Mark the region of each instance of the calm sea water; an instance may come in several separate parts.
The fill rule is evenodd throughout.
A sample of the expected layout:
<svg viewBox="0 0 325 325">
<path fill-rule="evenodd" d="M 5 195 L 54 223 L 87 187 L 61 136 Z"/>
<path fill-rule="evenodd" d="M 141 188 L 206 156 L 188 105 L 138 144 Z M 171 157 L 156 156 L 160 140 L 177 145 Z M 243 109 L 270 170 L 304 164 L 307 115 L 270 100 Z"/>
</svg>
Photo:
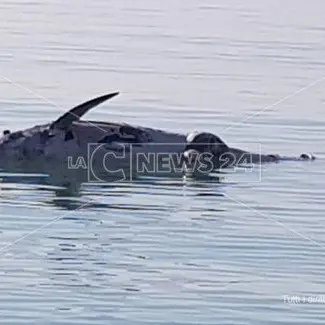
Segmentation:
<svg viewBox="0 0 325 325">
<path fill-rule="evenodd" d="M 0 73 L 1 111 L 0 128 L 19 129 L 56 119 L 65 110 L 91 97 L 117 90 L 121 91 L 121 96 L 89 113 L 88 118 L 119 121 L 185 132 L 200 130 L 215 132 L 229 144 L 250 150 L 260 147 L 263 152 L 297 155 L 303 152 L 313 152 L 319 159 L 311 163 L 287 163 L 265 166 L 260 171 L 228 173 L 221 184 L 164 179 L 149 179 L 128 183 L 112 183 L 101 187 L 85 186 L 79 198 L 59 195 L 54 189 L 13 179 L 0 185 L 0 322 L 4 324 L 214 324 L 325 324 L 325 219 L 324 186 L 325 126 L 324 107 L 325 67 L 324 62 L 325 4 L 321 1 L 229 1 L 195 0 L 181 1 L 117 0 L 69 1 L 51 0 L 17 1 L 5 0 L 0 3 Z"/>
</svg>

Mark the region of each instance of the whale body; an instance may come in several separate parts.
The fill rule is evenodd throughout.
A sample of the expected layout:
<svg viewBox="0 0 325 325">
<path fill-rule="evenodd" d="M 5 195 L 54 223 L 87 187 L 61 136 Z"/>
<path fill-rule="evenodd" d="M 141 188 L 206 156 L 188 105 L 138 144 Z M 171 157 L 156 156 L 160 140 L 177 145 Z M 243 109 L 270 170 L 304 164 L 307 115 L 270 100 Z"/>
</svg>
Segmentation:
<svg viewBox="0 0 325 325">
<path fill-rule="evenodd" d="M 189 172 L 196 176 L 209 174 L 213 171 L 245 164 L 276 163 L 282 161 L 296 161 L 315 160 L 314 156 L 310 154 L 302 154 L 298 156 L 285 156 L 270 154 L 253 153 L 229 146 L 215 134 L 207 132 L 194 132 L 187 134 L 127 124 L 102 121 L 82 120 L 83 116 L 93 108 L 106 101 L 116 96 L 118 91 L 91 99 L 69 110 L 56 120 L 52 122 L 13 132 L 5 130 L 0 138 L 0 169 L 7 172 L 42 172 L 54 177 L 59 177 L 65 179 L 78 178 L 84 182 L 91 181 L 98 182 L 113 179 L 128 179 L 142 175 L 162 176 L 175 175 L 182 175 Z"/>
</svg>

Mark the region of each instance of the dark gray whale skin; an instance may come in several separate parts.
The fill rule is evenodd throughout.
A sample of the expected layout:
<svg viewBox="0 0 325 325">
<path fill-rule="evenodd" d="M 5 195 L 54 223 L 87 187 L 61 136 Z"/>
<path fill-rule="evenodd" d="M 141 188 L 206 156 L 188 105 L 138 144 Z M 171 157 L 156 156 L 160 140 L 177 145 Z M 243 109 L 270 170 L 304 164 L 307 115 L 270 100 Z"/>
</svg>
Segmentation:
<svg viewBox="0 0 325 325">
<path fill-rule="evenodd" d="M 193 136 L 169 131 L 127 124 L 101 121 L 80 120 L 90 109 L 115 96 L 119 93 L 111 93 L 87 101 L 69 110 L 53 122 L 35 126 L 27 129 L 13 132 L 5 130 L 0 138 L 0 169 L 6 172 L 28 172 L 48 174 L 52 179 L 61 179 L 59 183 L 64 183 L 71 179 L 78 179 L 83 182 L 89 180 L 89 169 L 96 174 L 98 181 L 109 180 L 111 176 L 118 178 L 116 171 L 126 171 L 123 177 L 141 175 L 143 171 L 133 170 L 129 173 L 130 163 L 134 164 L 134 157 L 143 154 L 149 154 L 158 155 L 162 153 L 170 155 L 180 155 L 181 159 L 184 159 L 185 165 L 189 166 L 189 157 L 195 153 L 204 153 L 200 149 L 201 142 L 207 139 L 210 144 L 203 146 L 210 155 L 215 169 L 229 168 L 248 161 L 253 164 L 270 163 L 275 163 L 283 161 L 299 161 L 312 160 L 316 158 L 309 154 L 303 154 L 299 156 L 284 156 L 253 153 L 240 149 L 229 147 L 218 137 L 211 133 L 197 133 Z M 179 170 L 172 170 L 166 174 L 158 172 L 155 176 L 180 175 Z M 85 163 L 76 168 L 76 164 L 78 160 Z M 75 165 L 69 166 L 69 161 Z"/>
</svg>

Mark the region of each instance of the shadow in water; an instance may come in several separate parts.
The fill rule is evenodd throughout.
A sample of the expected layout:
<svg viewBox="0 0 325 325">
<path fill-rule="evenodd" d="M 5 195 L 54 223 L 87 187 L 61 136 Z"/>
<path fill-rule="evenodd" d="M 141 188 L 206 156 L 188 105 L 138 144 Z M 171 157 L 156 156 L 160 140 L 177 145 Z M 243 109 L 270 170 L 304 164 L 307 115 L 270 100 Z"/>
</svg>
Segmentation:
<svg viewBox="0 0 325 325">
<path fill-rule="evenodd" d="M 222 183 L 220 177 L 210 177 L 203 180 L 199 180 L 191 178 L 172 178 L 144 177 L 127 181 L 115 181 L 103 183 L 80 183 L 72 180 L 66 182 L 66 186 L 57 186 L 57 179 L 54 183 L 46 175 L 40 174 L 12 174 L 0 173 L 0 177 L 2 181 L 0 185 L 1 192 L 0 197 L 0 203 L 33 205 L 34 206 L 40 205 L 53 206 L 60 209 L 71 210 L 98 209 L 144 211 L 163 209 L 159 203 L 153 204 L 154 200 L 149 204 L 129 204 L 127 198 L 136 194 L 141 194 L 149 197 L 162 196 L 170 196 L 172 190 L 177 195 L 181 195 L 201 197 L 222 197 L 223 195 L 218 185 Z M 117 203 L 112 202 L 114 198 L 125 198 L 124 203 L 120 203 L 120 199 Z M 105 202 L 105 198 L 110 198 L 110 202 Z"/>
</svg>

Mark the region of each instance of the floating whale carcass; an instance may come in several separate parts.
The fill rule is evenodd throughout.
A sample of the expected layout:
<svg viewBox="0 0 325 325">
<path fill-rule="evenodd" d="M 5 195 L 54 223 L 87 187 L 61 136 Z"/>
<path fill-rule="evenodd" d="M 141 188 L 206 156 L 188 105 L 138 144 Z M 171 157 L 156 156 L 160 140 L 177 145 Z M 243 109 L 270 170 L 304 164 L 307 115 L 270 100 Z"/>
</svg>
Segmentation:
<svg viewBox="0 0 325 325">
<path fill-rule="evenodd" d="M 52 176 L 69 179 L 81 178 L 83 182 L 92 181 L 97 182 L 115 179 L 127 179 L 141 175 L 162 176 L 191 174 L 196 176 L 205 175 L 219 169 L 237 166 L 247 162 L 254 164 L 277 162 L 284 160 L 312 160 L 316 158 L 309 154 L 303 154 L 297 157 L 292 157 L 252 153 L 239 149 L 230 147 L 217 136 L 207 132 L 194 132 L 187 135 L 163 130 L 120 123 L 85 120 L 80 120 L 88 111 L 107 100 L 116 96 L 119 92 L 115 92 L 92 99 L 73 108 L 53 122 L 14 132 L 5 129 L 0 140 L 0 168 L 5 171 L 12 172 L 43 172 Z"/>
</svg>

